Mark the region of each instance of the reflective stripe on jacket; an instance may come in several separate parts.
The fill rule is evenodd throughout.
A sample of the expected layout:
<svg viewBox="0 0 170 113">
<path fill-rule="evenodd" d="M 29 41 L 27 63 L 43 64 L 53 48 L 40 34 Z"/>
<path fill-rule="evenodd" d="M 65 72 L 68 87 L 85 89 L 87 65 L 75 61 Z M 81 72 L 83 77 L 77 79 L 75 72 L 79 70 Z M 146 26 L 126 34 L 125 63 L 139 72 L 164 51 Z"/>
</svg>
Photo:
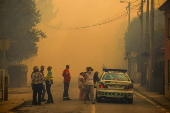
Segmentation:
<svg viewBox="0 0 170 113">
<path fill-rule="evenodd" d="M 48 80 L 53 80 L 53 78 L 52 71 L 48 71 L 46 78 Z"/>
</svg>

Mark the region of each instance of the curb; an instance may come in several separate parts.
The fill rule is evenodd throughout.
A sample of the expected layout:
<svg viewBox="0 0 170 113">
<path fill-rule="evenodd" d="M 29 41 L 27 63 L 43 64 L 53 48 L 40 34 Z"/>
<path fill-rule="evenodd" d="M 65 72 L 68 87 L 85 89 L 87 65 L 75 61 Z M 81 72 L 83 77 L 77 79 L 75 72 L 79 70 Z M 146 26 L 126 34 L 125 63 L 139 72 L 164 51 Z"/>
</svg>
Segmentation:
<svg viewBox="0 0 170 113">
<path fill-rule="evenodd" d="M 147 95 L 134 88 L 134 92 L 135 91 L 143 96 L 156 103 L 157 104 L 158 104 L 166 108 L 166 109 L 170 109 L 170 106 L 164 104 L 158 101 L 151 97 L 150 97 Z"/>
</svg>

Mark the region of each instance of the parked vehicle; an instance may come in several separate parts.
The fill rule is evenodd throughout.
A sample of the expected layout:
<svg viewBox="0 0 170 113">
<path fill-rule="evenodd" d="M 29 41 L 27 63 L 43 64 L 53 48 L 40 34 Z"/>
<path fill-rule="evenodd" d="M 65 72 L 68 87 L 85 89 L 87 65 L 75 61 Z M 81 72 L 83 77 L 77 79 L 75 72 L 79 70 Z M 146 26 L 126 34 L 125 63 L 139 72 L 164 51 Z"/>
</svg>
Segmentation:
<svg viewBox="0 0 170 113">
<path fill-rule="evenodd" d="M 123 99 L 128 101 L 128 103 L 132 104 L 133 102 L 133 91 L 134 93 L 133 87 L 133 83 L 130 79 L 126 72 L 128 71 L 124 69 L 103 69 L 103 73 L 101 77 L 100 78 L 99 82 L 97 83 L 96 92 L 96 98 L 97 102 L 101 102 L 101 99 Z"/>
</svg>

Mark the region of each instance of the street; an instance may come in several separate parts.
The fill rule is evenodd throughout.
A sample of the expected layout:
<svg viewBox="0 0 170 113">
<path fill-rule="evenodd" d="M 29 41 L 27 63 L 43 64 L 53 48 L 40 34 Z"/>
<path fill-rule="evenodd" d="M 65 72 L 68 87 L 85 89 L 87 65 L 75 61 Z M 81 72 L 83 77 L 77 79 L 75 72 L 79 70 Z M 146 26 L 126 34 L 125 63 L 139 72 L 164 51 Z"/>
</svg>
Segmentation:
<svg viewBox="0 0 170 113">
<path fill-rule="evenodd" d="M 63 101 L 62 98 L 63 85 L 61 81 L 60 83 L 62 84 L 57 83 L 59 84 L 56 83 L 52 85 L 52 94 L 54 99 L 54 103 L 52 104 L 45 104 L 45 102 L 42 103 L 42 105 L 33 106 L 31 103 L 31 100 L 25 104 L 21 106 L 17 109 L 15 109 L 15 112 L 24 113 L 114 113 L 112 112 L 119 113 L 169 113 L 160 106 L 149 100 L 137 93 L 134 93 L 134 103 L 132 104 L 128 104 L 127 102 L 123 101 L 104 100 L 100 103 L 96 102 L 96 104 L 92 104 L 89 102 L 86 103 L 88 104 L 84 104 L 83 101 L 79 101 L 78 98 L 78 96 L 79 90 L 78 90 L 76 81 L 72 82 L 71 81 L 69 93 L 72 100 L 70 101 Z"/>
<path fill-rule="evenodd" d="M 1 17 L 0 26 L 0 113 L 90 113 L 170 113 L 170 42 L 170 0 L 106 0 L 108 1 L 100 0 L 0 0 L 0 13 Z M 97 102 L 96 99 L 96 89 L 94 89 L 94 98 L 95 104 L 88 101 L 85 105 L 83 100 L 79 100 L 79 91 L 77 78 L 80 74 L 79 87 L 84 87 L 84 83 L 87 83 L 86 91 L 92 93 L 93 85 L 93 81 L 98 81 L 98 77 L 101 78 L 97 90 Z M 47 89 L 45 100 L 49 97 L 48 102 L 41 102 L 42 81 L 46 81 Z M 104 97 L 108 98 L 113 96 L 116 98 L 126 98 L 123 100 L 100 100 Z M 39 101 L 36 103 L 37 93 L 39 93 Z M 69 95 L 68 99 L 68 82 L 70 82 Z M 65 82 L 63 85 L 63 77 Z M 62 93 L 65 88 L 64 95 Z M 42 98 L 44 99 L 44 94 Z"/>
</svg>

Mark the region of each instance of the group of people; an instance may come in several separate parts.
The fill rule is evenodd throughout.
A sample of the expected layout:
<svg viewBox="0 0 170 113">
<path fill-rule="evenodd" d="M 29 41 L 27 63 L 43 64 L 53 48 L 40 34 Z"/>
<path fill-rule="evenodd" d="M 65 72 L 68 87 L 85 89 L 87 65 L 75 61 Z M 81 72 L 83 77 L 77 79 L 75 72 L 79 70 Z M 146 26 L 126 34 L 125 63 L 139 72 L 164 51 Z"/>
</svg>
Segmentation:
<svg viewBox="0 0 170 113">
<path fill-rule="evenodd" d="M 44 75 L 44 71 L 45 67 L 43 66 L 40 67 L 40 71 L 38 67 L 39 66 L 35 66 L 33 69 L 33 71 L 31 75 L 32 82 L 31 82 L 33 93 L 33 99 L 32 104 L 35 105 L 41 105 L 41 102 L 46 101 L 48 101 L 45 103 L 52 103 L 54 102 L 53 99 L 51 92 L 51 85 L 53 84 L 53 80 L 52 67 L 50 66 L 47 67 L 47 74 L 46 78 Z M 46 91 L 47 91 L 48 96 L 48 100 L 46 100 L 44 99 Z M 38 101 L 37 98 L 37 94 L 38 96 Z"/>
<path fill-rule="evenodd" d="M 45 77 L 44 72 L 45 67 L 43 66 L 40 67 L 40 71 L 38 67 L 39 66 L 35 66 L 33 69 L 33 71 L 31 75 L 32 82 L 31 82 L 33 93 L 33 99 L 32 104 L 35 105 L 41 105 L 41 102 L 46 101 L 47 101 L 46 104 L 50 103 L 54 103 L 53 98 L 51 91 L 51 85 L 53 84 L 53 80 L 52 67 L 50 66 L 47 67 L 47 74 Z M 66 65 L 66 69 L 64 70 L 62 76 L 63 74 L 64 80 L 64 85 L 63 100 L 72 100 L 69 97 L 68 93 L 69 87 L 69 83 L 71 79 L 70 73 L 69 70 L 69 65 Z M 48 96 L 48 100 L 44 99 L 46 91 L 47 91 Z M 38 94 L 38 99 L 37 97 Z"/>
<path fill-rule="evenodd" d="M 45 77 L 44 72 L 45 67 L 43 66 L 40 67 L 40 71 L 38 67 L 39 66 L 35 66 L 31 75 L 32 82 L 31 82 L 33 93 L 33 99 L 32 104 L 35 105 L 41 105 L 41 102 L 46 101 L 47 101 L 46 104 L 50 103 L 54 103 L 53 98 L 51 92 L 51 85 L 53 84 L 53 80 L 52 67 L 50 66 L 47 67 L 47 74 Z M 84 101 L 85 104 L 87 100 L 91 101 L 92 104 L 95 104 L 94 98 L 94 94 L 93 91 L 95 87 L 96 81 L 98 81 L 98 72 L 96 72 L 94 73 L 92 68 L 91 67 L 87 67 L 86 70 L 86 72 L 81 72 L 78 79 L 78 86 L 80 90 L 79 99 Z M 62 75 L 64 79 L 63 84 L 64 82 L 64 89 L 63 96 L 63 100 L 71 100 L 69 97 L 68 90 L 69 92 L 69 85 L 71 78 L 70 72 L 69 70 L 70 66 L 68 65 L 66 65 L 66 70 L 65 68 L 62 74 Z M 46 100 L 44 99 L 46 91 L 47 91 L 48 96 L 48 100 Z M 38 99 L 37 97 L 38 94 Z"/>
<path fill-rule="evenodd" d="M 92 68 L 91 67 L 87 67 L 86 70 L 86 72 L 81 72 L 78 78 L 78 87 L 80 90 L 79 96 L 79 100 L 84 100 L 84 102 L 85 104 L 87 100 L 91 101 L 92 104 L 95 104 L 94 97 L 94 89 L 97 81 L 99 80 L 98 76 L 98 72 L 96 72 L 94 73 Z"/>
</svg>

